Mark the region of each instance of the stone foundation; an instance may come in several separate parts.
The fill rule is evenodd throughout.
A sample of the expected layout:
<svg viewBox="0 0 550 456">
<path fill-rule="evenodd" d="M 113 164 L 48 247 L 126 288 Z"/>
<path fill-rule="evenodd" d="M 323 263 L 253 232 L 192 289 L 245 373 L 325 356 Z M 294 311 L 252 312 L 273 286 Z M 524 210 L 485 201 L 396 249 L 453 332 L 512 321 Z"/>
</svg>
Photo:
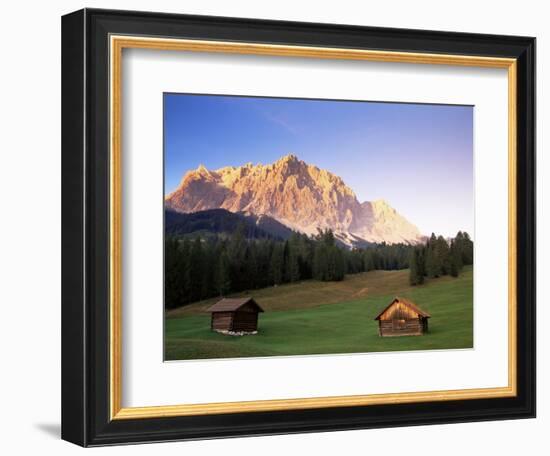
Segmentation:
<svg viewBox="0 0 550 456">
<path fill-rule="evenodd" d="M 237 331 L 219 330 L 215 330 L 217 329 L 213 330 L 223 335 L 238 336 L 253 335 L 257 334 L 258 331 Z"/>
</svg>

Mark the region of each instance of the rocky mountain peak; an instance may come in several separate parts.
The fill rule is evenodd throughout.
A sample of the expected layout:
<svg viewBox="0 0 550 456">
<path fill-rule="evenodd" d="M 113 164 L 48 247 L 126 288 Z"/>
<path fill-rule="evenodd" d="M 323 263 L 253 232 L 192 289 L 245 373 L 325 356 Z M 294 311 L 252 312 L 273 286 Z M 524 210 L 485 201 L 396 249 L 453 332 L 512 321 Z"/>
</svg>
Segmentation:
<svg viewBox="0 0 550 456">
<path fill-rule="evenodd" d="M 378 199 L 371 202 L 373 208 L 379 212 L 390 213 L 396 213 L 396 210 L 392 207 L 383 199 Z"/>
<path fill-rule="evenodd" d="M 227 167 L 212 171 L 201 165 L 195 170 L 188 172 L 177 189 L 165 198 L 166 207 L 177 212 L 188 213 L 219 208 L 238 213 L 244 212 L 258 216 L 265 215 L 271 217 L 292 229 L 309 234 L 316 234 L 318 229 L 331 229 L 342 239 L 361 239 L 372 242 L 385 242 L 390 243 L 405 242 L 416 243 L 422 238 L 417 228 L 401 216 L 384 200 L 360 203 L 352 189 L 348 187 L 340 177 L 328 171 L 306 163 L 293 154 L 288 154 L 269 165 L 255 165 L 251 163 L 238 167 Z"/>
<path fill-rule="evenodd" d="M 286 155 L 277 160 L 277 163 L 283 164 L 286 163 L 293 163 L 298 162 L 300 161 L 297 156 L 291 153 L 290 153 Z"/>
</svg>

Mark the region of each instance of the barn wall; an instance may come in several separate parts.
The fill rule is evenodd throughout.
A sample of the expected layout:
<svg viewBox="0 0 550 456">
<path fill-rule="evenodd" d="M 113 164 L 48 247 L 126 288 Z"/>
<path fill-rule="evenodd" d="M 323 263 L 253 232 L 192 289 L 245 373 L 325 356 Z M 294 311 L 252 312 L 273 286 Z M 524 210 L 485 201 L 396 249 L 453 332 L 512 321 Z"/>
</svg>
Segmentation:
<svg viewBox="0 0 550 456">
<path fill-rule="evenodd" d="M 379 322 L 379 331 L 381 336 L 397 336 L 416 335 L 420 335 L 424 333 L 423 328 L 424 326 L 421 320 L 417 318 L 413 319 L 407 319 L 402 323 L 398 323 L 398 320 L 384 320 Z"/>
<path fill-rule="evenodd" d="M 212 329 L 217 330 L 231 330 L 233 314 L 232 312 L 213 312 L 212 315 Z"/>
<path fill-rule="evenodd" d="M 257 331 L 258 312 L 243 311 L 239 311 L 234 314 L 233 324 L 232 331 Z"/>
</svg>

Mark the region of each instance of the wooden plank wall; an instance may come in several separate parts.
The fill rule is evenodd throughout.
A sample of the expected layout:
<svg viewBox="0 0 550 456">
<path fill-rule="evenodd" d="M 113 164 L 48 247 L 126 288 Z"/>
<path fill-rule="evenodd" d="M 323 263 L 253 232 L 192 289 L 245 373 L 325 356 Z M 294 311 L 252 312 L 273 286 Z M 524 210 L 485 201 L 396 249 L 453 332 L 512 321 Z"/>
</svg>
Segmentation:
<svg viewBox="0 0 550 456">
<path fill-rule="evenodd" d="M 232 321 L 233 313 L 231 312 L 214 312 L 212 315 L 212 329 L 217 330 L 231 330 Z"/>
<path fill-rule="evenodd" d="M 417 318 L 413 319 L 407 319 L 402 323 L 398 323 L 398 320 L 384 320 L 379 322 L 379 329 L 380 335 L 385 336 L 394 336 L 417 335 L 421 335 L 423 332 L 423 323 Z"/>
<path fill-rule="evenodd" d="M 241 311 L 235 313 L 232 331 L 256 331 L 257 329 L 258 313 L 254 312 L 239 312 Z"/>
</svg>

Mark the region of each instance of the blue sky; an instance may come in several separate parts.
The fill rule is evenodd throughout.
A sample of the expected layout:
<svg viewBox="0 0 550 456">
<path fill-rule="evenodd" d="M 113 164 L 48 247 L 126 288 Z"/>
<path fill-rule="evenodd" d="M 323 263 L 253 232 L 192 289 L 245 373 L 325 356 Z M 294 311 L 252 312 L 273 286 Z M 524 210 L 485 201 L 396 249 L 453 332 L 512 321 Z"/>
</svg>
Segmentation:
<svg viewBox="0 0 550 456">
<path fill-rule="evenodd" d="M 338 175 L 353 189 L 360 201 L 384 199 L 426 234 L 433 232 L 447 236 L 454 235 L 459 230 L 467 230 L 473 237 L 473 107 L 439 105 L 293 99 L 175 94 L 164 94 L 165 194 L 175 189 L 186 171 L 197 168 L 201 163 L 211 170 L 230 165 L 237 166 L 250 162 L 268 164 L 291 152 L 303 160 Z"/>
</svg>

